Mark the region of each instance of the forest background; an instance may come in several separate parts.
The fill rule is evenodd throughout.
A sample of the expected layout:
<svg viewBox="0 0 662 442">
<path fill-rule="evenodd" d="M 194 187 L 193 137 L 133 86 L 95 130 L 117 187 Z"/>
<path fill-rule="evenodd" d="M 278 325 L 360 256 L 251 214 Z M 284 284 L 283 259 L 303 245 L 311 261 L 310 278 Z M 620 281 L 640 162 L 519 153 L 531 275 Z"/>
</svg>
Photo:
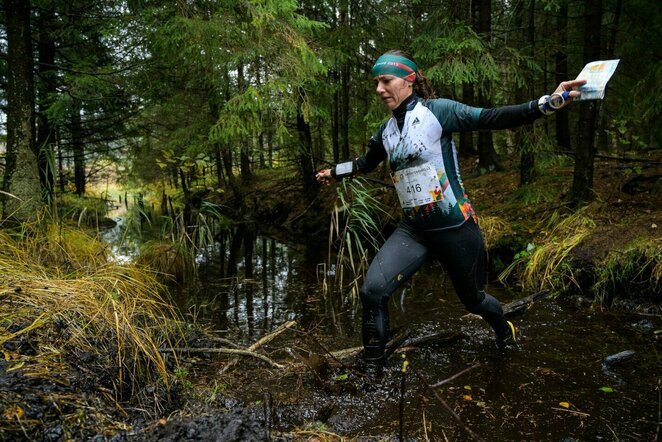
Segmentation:
<svg viewBox="0 0 662 442">
<path fill-rule="evenodd" d="M 110 174 L 128 184 L 159 187 L 173 186 L 188 194 L 191 183 L 215 180 L 217 191 L 232 190 L 261 171 L 290 168 L 312 194 L 318 190 L 312 176 L 317 169 L 363 152 L 369 135 L 387 115 L 376 99 L 368 73 L 376 57 L 392 47 L 410 51 L 433 83 L 438 95 L 482 107 L 519 103 L 551 92 L 560 81 L 574 78 L 588 60 L 621 58 L 618 74 L 612 79 L 606 101 L 583 102 L 536 125 L 505 136 L 485 132 L 456 139 L 461 155 L 477 155 L 480 173 L 501 169 L 501 158 L 519 156 L 520 185 L 536 177 L 536 158 L 549 151 L 571 155 L 575 164 L 570 200 L 579 203 L 592 200 L 595 153 L 636 154 L 659 147 L 660 88 L 659 5 L 652 1 L 614 1 L 422 2 L 345 2 L 108 1 L 104 2 L 4 1 L 2 79 L 7 150 L 3 157 L 3 189 L 24 202 L 3 195 L 3 216 L 24 219 L 38 207 L 69 191 L 84 196 L 88 184 Z"/>
<path fill-rule="evenodd" d="M 588 61 L 620 58 L 617 73 L 610 82 L 605 100 L 580 102 L 534 125 L 507 132 L 456 135 L 456 143 L 469 177 L 516 170 L 509 178 L 494 175 L 487 180 L 494 189 L 503 181 L 511 183 L 499 193 L 512 193 L 511 206 L 490 209 L 482 215 L 504 214 L 501 225 L 514 226 L 513 217 L 533 208 L 532 222 L 549 216 L 550 208 L 566 208 L 571 215 L 597 200 L 620 224 L 637 233 L 608 235 L 615 238 L 640 239 L 640 230 L 626 216 L 647 215 L 645 239 L 656 238 L 656 218 L 644 202 L 659 195 L 659 161 L 662 65 L 657 37 L 662 27 L 659 2 L 640 0 L 475 2 L 247 1 L 105 1 L 5 1 L 3 21 L 2 97 L 7 145 L 2 158 L 2 217 L 23 222 L 60 202 L 91 213 L 95 210 L 69 198 L 90 196 L 90 185 L 96 185 L 96 196 L 109 200 L 108 182 L 147 199 L 167 217 L 181 213 L 182 225 L 194 224 L 201 208 L 224 202 L 221 213 L 236 218 L 284 219 L 311 206 L 293 209 L 295 202 L 333 199 L 334 194 L 322 194 L 314 178 L 315 171 L 364 152 L 369 137 L 388 114 L 376 98 L 368 72 L 377 56 L 390 48 L 400 48 L 412 53 L 439 95 L 483 108 L 527 101 L 553 91 L 560 81 L 574 78 Z M 600 170 L 616 180 L 600 191 L 594 182 L 596 159 L 610 162 Z M 294 229 L 318 232 L 331 208 L 322 204 L 319 216 Z M 531 253 L 531 238 L 522 237 L 506 261 Z M 277 179 L 291 180 L 295 190 L 279 191 L 285 184 Z M 656 240 L 646 256 L 660 256 Z M 260 184 L 260 203 L 249 194 Z M 657 276 L 657 258 L 647 261 Z M 384 180 L 370 184 L 372 191 L 383 186 Z M 376 176 L 388 179 L 385 169 Z M 615 246 L 605 242 L 603 252 Z"/>
<path fill-rule="evenodd" d="M 465 181 L 478 210 L 488 245 L 502 261 L 498 269 L 504 280 L 534 291 L 580 289 L 603 301 L 614 299 L 614 292 L 659 306 L 662 279 L 662 241 L 657 227 L 661 221 L 662 5 L 654 0 L 390 1 L 4 0 L 0 14 L 0 113 L 4 146 L 0 145 L 1 201 L 4 253 L 12 235 L 35 252 L 25 260 L 45 264 L 43 242 L 36 239 L 50 228 L 42 226 L 66 212 L 66 219 L 84 220 L 97 227 L 108 203 L 117 204 L 129 197 L 171 219 L 174 226 L 200 225 L 207 216 L 285 224 L 294 233 L 326 235 L 333 208 L 348 201 L 367 202 L 397 214 L 397 204 L 381 192 L 388 178 L 385 168 L 352 189 L 324 190 L 314 180 L 315 171 L 364 152 L 369 137 L 389 113 L 377 99 L 369 72 L 379 54 L 396 47 L 413 55 L 439 95 L 482 108 L 521 103 L 552 92 L 558 83 L 575 77 L 589 60 L 621 59 L 603 100 L 579 102 L 528 127 L 495 133 L 456 134 Z M 89 263 L 49 253 L 58 275 L 76 276 Z M 364 231 L 347 238 L 367 239 L 371 234 L 360 220 L 378 219 L 373 233 L 392 220 L 377 209 L 358 221 Z M 4 295 L 22 296 L 8 270 L 1 276 Z M 63 238 L 61 228 L 55 240 L 71 244 L 70 237 Z M 593 260 L 590 273 L 577 271 Z M 6 269 L 16 269 L 16 254 Z M 576 263 L 567 263 L 572 248 Z"/>
</svg>

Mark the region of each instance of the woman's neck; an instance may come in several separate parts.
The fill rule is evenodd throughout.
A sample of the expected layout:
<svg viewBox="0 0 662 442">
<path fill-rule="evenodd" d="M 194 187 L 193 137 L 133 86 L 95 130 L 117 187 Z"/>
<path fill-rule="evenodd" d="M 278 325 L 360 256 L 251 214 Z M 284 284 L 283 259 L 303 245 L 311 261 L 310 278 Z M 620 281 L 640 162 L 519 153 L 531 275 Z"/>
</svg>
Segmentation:
<svg viewBox="0 0 662 442">
<path fill-rule="evenodd" d="M 410 106 L 417 98 L 415 93 L 413 93 L 403 100 L 397 108 L 392 111 L 393 115 L 396 119 L 398 126 L 399 130 L 402 131 L 407 110 L 409 110 Z"/>
</svg>

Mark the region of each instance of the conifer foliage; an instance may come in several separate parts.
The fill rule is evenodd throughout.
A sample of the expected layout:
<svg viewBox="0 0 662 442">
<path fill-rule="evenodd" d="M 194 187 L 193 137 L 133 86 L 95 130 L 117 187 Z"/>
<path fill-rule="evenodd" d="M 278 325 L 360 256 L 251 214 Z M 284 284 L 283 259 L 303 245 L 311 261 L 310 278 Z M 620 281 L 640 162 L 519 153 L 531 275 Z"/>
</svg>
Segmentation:
<svg viewBox="0 0 662 442">
<path fill-rule="evenodd" d="M 57 195 L 68 192 L 85 194 L 88 183 L 98 179 L 100 173 L 112 166 L 115 176 L 142 184 L 170 185 L 182 190 L 185 200 L 196 186 L 238 193 L 262 169 L 289 168 L 309 191 L 318 190 L 312 178 L 314 170 L 363 152 L 370 134 L 387 115 L 375 98 L 368 72 L 377 55 L 396 47 L 412 53 L 434 84 L 438 95 L 478 106 L 505 105 L 551 93 L 560 78 L 572 78 L 592 59 L 618 58 L 622 61 L 603 101 L 577 106 L 552 117 L 524 137 L 504 135 L 465 137 L 461 144 L 471 153 L 477 140 L 481 173 L 499 167 L 499 157 L 520 153 L 523 183 L 535 179 L 535 156 L 551 146 L 574 155 L 575 169 L 572 199 L 581 203 L 591 199 L 592 165 L 596 152 L 636 151 L 660 145 L 660 77 L 659 51 L 649 44 L 660 34 L 660 3 L 650 0 L 583 0 L 531 1 L 497 4 L 487 1 L 431 4 L 423 2 L 344 0 L 177 0 L 117 0 L 101 2 L 89 0 L 5 0 L 0 23 L 3 56 L 0 64 L 2 109 L 6 149 L 0 150 L 4 216 L 25 217 L 34 207 L 20 213 L 12 203 L 50 204 Z"/>
</svg>

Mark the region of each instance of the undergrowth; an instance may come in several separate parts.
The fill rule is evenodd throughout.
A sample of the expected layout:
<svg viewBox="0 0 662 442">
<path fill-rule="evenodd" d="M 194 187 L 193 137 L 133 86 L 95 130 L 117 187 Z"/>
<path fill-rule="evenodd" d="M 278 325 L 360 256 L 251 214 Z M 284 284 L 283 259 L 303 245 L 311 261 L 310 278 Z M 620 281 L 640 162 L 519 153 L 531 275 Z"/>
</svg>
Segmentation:
<svg viewBox="0 0 662 442">
<path fill-rule="evenodd" d="M 174 307 L 164 297 L 165 290 L 152 270 L 136 265 L 122 265 L 104 260 L 104 246 L 95 239 L 64 225 L 30 226 L 19 233 L 0 232 L 0 310 L 2 314 L 0 333 L 0 346 L 20 338 L 27 333 L 42 330 L 48 342 L 41 343 L 59 354 L 75 355 L 83 352 L 94 356 L 100 370 L 106 370 L 104 377 L 116 400 L 131 398 L 147 382 L 161 381 L 167 388 L 170 382 L 168 363 L 159 350 L 163 346 L 174 346 L 184 338 L 180 318 Z M 38 234 L 45 231 L 47 235 Z"/>
<path fill-rule="evenodd" d="M 564 218 L 557 212 L 548 218 L 538 238 L 525 250 L 516 255 L 516 259 L 502 272 L 498 279 L 505 283 L 510 277 L 515 276 L 517 283 L 526 291 L 536 291 L 549 290 L 555 293 L 564 293 L 573 288 L 582 289 L 575 276 L 576 268 L 572 262 L 572 250 L 580 244 L 582 240 L 588 236 L 595 227 L 594 221 L 586 215 L 584 209 L 573 214 Z"/>
<path fill-rule="evenodd" d="M 374 198 L 364 179 L 360 178 L 349 180 L 343 180 L 337 187 L 337 201 L 332 213 L 329 237 L 329 265 L 331 265 L 334 248 L 336 252 L 334 286 L 339 290 L 344 292 L 348 287 L 350 300 L 358 300 L 359 280 L 369 265 L 369 251 L 378 249 L 382 240 L 380 216 L 388 216 L 387 212 L 382 209 L 379 201 Z M 324 287 L 327 291 L 326 276 L 329 272 L 324 272 L 325 276 Z"/>
<path fill-rule="evenodd" d="M 602 304 L 610 305 L 615 297 L 643 299 L 655 303 L 662 301 L 662 237 L 650 240 L 637 240 L 630 243 L 620 249 L 612 250 L 600 264 L 597 268 L 597 276 L 593 289 L 596 301 Z"/>
</svg>

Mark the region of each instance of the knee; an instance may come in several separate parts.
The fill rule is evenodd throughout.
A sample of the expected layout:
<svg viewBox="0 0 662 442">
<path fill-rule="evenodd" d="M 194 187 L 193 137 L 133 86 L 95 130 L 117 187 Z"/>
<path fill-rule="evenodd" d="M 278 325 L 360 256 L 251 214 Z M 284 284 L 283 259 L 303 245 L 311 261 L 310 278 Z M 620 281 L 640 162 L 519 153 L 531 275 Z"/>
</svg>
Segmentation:
<svg viewBox="0 0 662 442">
<path fill-rule="evenodd" d="M 366 280 L 363 285 L 359 291 L 360 298 L 362 303 L 363 307 L 369 309 L 377 309 L 381 306 L 384 296 L 384 287 L 374 283 Z"/>
<path fill-rule="evenodd" d="M 468 312 L 472 313 L 478 313 L 484 309 L 484 303 L 488 302 L 487 297 L 485 292 L 481 290 L 477 292 L 472 296 L 465 296 L 460 299 Z"/>
<path fill-rule="evenodd" d="M 494 297 L 488 294 L 483 291 L 479 291 L 479 300 L 471 305 L 464 304 L 469 312 L 477 314 L 493 314 L 502 315 L 503 311 L 500 302 Z"/>
</svg>

